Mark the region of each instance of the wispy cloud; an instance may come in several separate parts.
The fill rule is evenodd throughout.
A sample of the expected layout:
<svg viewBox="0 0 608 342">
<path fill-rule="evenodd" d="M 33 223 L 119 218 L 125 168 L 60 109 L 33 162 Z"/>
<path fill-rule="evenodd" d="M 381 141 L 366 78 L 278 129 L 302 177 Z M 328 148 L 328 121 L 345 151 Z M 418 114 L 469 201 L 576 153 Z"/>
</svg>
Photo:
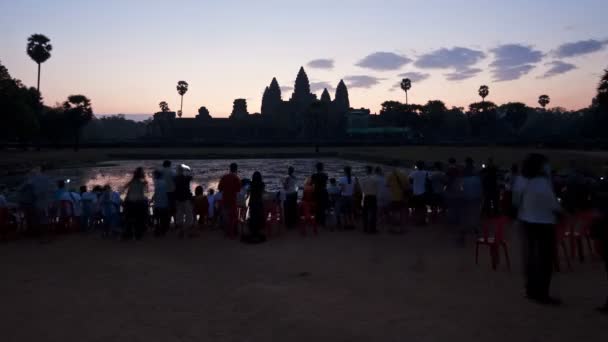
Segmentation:
<svg viewBox="0 0 608 342">
<path fill-rule="evenodd" d="M 459 81 L 468 79 L 474 77 L 481 72 L 482 72 L 482 69 L 476 68 L 467 68 L 465 69 L 459 70 L 449 73 L 445 74 L 446 79 L 450 81 Z"/>
<path fill-rule="evenodd" d="M 294 88 L 290 86 L 280 86 L 281 92 L 282 93 L 288 93 L 292 91 L 293 91 Z"/>
<path fill-rule="evenodd" d="M 445 74 L 447 81 L 457 81 L 467 79 L 476 76 L 482 69 L 472 67 L 487 57 L 483 51 L 462 47 L 454 47 L 452 48 L 441 48 L 423 55 L 419 57 L 415 64 L 417 67 L 427 69 L 452 69 L 452 72 Z"/>
<path fill-rule="evenodd" d="M 327 88 L 330 92 L 335 90 L 335 88 L 328 82 L 321 81 L 317 82 L 311 82 L 310 84 L 311 92 L 314 93 L 315 93 L 324 89 Z"/>
<path fill-rule="evenodd" d="M 486 57 L 485 53 L 481 51 L 462 47 L 456 47 L 452 48 L 442 48 L 420 56 L 414 64 L 419 68 L 434 69 L 444 69 L 451 68 L 459 70 L 471 67 Z"/>
<path fill-rule="evenodd" d="M 550 66 L 550 68 L 539 78 L 549 78 L 558 75 L 566 73 L 577 68 L 575 65 L 561 61 L 554 61 L 544 64 Z"/>
<path fill-rule="evenodd" d="M 530 46 L 519 44 L 504 44 L 506 45 L 501 45 L 491 50 L 494 55 L 495 59 L 490 65 L 492 68 L 492 73 L 495 81 L 506 81 L 518 79 L 527 74 L 534 69 L 536 63 L 540 62 L 544 56 L 542 52 L 534 49 Z"/>
<path fill-rule="evenodd" d="M 307 66 L 311 68 L 322 69 L 333 69 L 334 67 L 334 61 L 333 59 L 329 59 L 319 58 L 321 59 L 310 60 L 312 61 L 308 62 Z"/>
<path fill-rule="evenodd" d="M 400 69 L 403 66 L 413 61 L 405 56 L 404 56 L 390 52 L 375 52 L 360 60 L 356 65 L 360 67 L 379 71 L 396 70 Z"/>
<path fill-rule="evenodd" d="M 348 76 L 344 77 L 348 87 L 351 88 L 370 88 L 379 83 L 385 79 L 367 75 L 354 75 L 352 76 Z"/>
<path fill-rule="evenodd" d="M 407 78 L 411 80 L 413 82 L 420 82 L 425 80 L 429 78 L 431 74 L 426 73 L 416 72 L 405 72 L 407 73 L 402 73 L 398 75 L 398 77 L 403 78 Z"/>
<path fill-rule="evenodd" d="M 608 41 L 600 41 L 593 39 L 589 39 L 575 42 L 565 43 L 559 46 L 554 53 L 555 56 L 559 58 L 566 58 L 580 56 L 600 51 L 604 49 L 608 45 Z"/>
</svg>

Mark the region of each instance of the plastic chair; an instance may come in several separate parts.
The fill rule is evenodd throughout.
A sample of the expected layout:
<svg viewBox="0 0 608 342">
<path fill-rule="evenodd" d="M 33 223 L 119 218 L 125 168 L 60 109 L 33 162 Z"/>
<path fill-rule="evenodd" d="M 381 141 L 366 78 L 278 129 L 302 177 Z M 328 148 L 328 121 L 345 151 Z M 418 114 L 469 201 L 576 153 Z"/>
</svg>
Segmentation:
<svg viewBox="0 0 608 342">
<path fill-rule="evenodd" d="M 567 247 L 567 242 L 565 237 L 566 233 L 570 228 L 570 221 L 567 219 L 562 219 L 558 224 L 556 228 L 556 243 L 555 250 L 554 267 L 557 272 L 561 271 L 560 270 L 560 246 L 569 271 L 572 269 L 570 258 Z"/>
<path fill-rule="evenodd" d="M 570 246 L 571 257 L 575 258 L 578 253 L 580 262 L 584 262 L 584 256 L 583 239 L 584 239 L 589 250 L 590 255 L 593 255 L 593 249 L 591 241 L 591 235 L 590 231 L 595 219 L 598 217 L 595 211 L 591 210 L 587 210 L 576 213 L 570 221 L 568 228 L 563 232 L 563 239 L 569 242 Z"/>
<path fill-rule="evenodd" d="M 510 224 L 510 219 L 505 216 L 498 216 L 500 217 L 489 218 L 482 223 L 482 236 L 477 239 L 476 246 L 476 252 L 475 259 L 477 265 L 479 258 L 479 249 L 481 245 L 489 246 L 492 265 L 493 270 L 496 270 L 500 260 L 499 252 L 502 246 L 504 252 L 508 270 L 511 270 L 510 259 L 508 249 L 508 244 L 505 238 L 504 234 L 506 226 Z M 490 236 L 490 230 L 493 226 L 494 230 L 494 235 Z"/>
<path fill-rule="evenodd" d="M 300 229 L 302 236 L 306 236 L 306 231 L 308 226 L 311 226 L 314 234 L 318 236 L 318 229 L 314 212 L 314 205 L 309 202 L 301 202 L 299 207 L 300 217 Z"/>
</svg>

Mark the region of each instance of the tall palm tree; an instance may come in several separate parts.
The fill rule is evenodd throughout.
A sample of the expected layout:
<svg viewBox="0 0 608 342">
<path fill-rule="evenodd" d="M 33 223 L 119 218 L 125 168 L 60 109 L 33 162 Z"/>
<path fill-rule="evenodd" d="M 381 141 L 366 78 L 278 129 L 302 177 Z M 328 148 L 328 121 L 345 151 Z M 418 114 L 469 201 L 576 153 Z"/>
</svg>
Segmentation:
<svg viewBox="0 0 608 342">
<path fill-rule="evenodd" d="M 181 97 L 181 101 L 180 110 L 178 114 L 178 115 L 181 119 L 183 107 L 183 98 L 184 94 L 188 91 L 188 83 L 185 81 L 179 81 L 177 85 L 177 89 L 178 93 Z"/>
<path fill-rule="evenodd" d="M 486 85 L 481 85 L 478 91 L 479 96 L 482 97 L 482 103 L 486 102 L 485 101 L 485 99 L 489 94 L 489 87 Z"/>
<path fill-rule="evenodd" d="M 408 103 L 408 92 L 411 88 L 411 80 L 408 78 L 403 78 L 400 84 L 401 89 L 405 92 L 406 98 L 406 106 Z"/>
<path fill-rule="evenodd" d="M 41 64 L 43 63 L 51 57 L 52 46 L 50 43 L 50 39 L 44 35 L 40 34 L 33 34 L 28 38 L 27 49 L 27 53 L 38 65 L 37 90 L 40 91 L 40 82 Z"/>
<path fill-rule="evenodd" d="M 550 97 L 547 95 L 543 95 L 539 96 L 538 103 L 542 106 L 543 110 L 550 102 Z"/>
</svg>

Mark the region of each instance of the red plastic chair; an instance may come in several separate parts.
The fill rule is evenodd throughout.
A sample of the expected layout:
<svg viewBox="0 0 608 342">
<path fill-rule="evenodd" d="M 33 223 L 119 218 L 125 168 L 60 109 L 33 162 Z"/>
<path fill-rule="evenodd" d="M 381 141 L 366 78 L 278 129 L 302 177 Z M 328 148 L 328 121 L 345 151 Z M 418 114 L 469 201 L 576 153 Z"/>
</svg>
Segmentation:
<svg viewBox="0 0 608 342">
<path fill-rule="evenodd" d="M 318 230 L 316 220 L 314 213 L 314 205 L 309 202 L 301 202 L 299 210 L 300 212 L 300 227 L 301 233 L 304 237 L 306 234 L 307 226 L 311 226 L 313 231 L 314 235 L 318 235 Z"/>
<path fill-rule="evenodd" d="M 596 212 L 592 210 L 577 212 L 570 221 L 568 228 L 563 233 L 563 239 L 569 242 L 570 246 L 570 254 L 573 259 L 578 254 L 580 262 L 584 262 L 584 256 L 583 239 L 584 239 L 589 250 L 590 255 L 593 255 L 593 249 L 591 241 L 591 233 L 590 233 L 592 225 L 598 216 Z"/>
<path fill-rule="evenodd" d="M 479 249 L 481 245 L 489 246 L 492 265 L 493 270 L 496 270 L 500 260 L 499 252 L 501 247 L 503 248 L 508 270 L 511 270 L 510 257 L 509 258 L 508 245 L 504 233 L 507 226 L 511 222 L 509 218 L 505 216 L 501 216 L 499 217 L 489 218 L 482 223 L 482 237 L 478 238 L 476 244 L 476 252 L 475 259 L 477 265 L 479 258 Z M 490 236 L 490 229 L 494 227 L 494 235 Z"/>
<path fill-rule="evenodd" d="M 561 271 L 560 270 L 560 246 L 563 253 L 563 256 L 566 261 L 567 266 L 570 271 L 572 268 L 570 258 L 567 247 L 567 242 L 565 238 L 566 233 L 570 228 L 570 220 L 564 217 L 558 224 L 556 228 L 556 236 L 557 234 L 555 250 L 554 267 L 557 272 Z"/>
</svg>

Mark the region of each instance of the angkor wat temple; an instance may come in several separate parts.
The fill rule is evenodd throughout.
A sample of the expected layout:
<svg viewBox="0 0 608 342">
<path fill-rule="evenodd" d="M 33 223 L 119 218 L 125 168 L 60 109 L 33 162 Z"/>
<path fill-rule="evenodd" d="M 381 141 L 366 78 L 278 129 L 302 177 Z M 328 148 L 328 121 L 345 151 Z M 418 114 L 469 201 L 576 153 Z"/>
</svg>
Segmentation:
<svg viewBox="0 0 608 342">
<path fill-rule="evenodd" d="M 272 140 L 309 141 L 314 139 L 327 140 L 339 140 L 345 136 L 348 122 L 347 118 L 351 111 L 347 87 L 342 80 L 338 84 L 333 101 L 326 88 L 319 99 L 311 92 L 309 80 L 303 67 L 299 70 L 295 83 L 293 92 L 289 100 L 283 100 L 280 87 L 275 77 L 265 89 L 262 98 L 261 113 L 249 114 L 245 98 L 234 100 L 233 109 L 229 118 L 212 118 L 204 106 L 195 118 L 176 118 L 175 112 L 158 112 L 148 127 L 148 138 L 156 140 L 191 141 L 200 142 L 219 142 L 229 140 L 261 140 L 268 141 Z M 369 111 L 353 111 L 359 115 L 369 116 Z"/>
</svg>

